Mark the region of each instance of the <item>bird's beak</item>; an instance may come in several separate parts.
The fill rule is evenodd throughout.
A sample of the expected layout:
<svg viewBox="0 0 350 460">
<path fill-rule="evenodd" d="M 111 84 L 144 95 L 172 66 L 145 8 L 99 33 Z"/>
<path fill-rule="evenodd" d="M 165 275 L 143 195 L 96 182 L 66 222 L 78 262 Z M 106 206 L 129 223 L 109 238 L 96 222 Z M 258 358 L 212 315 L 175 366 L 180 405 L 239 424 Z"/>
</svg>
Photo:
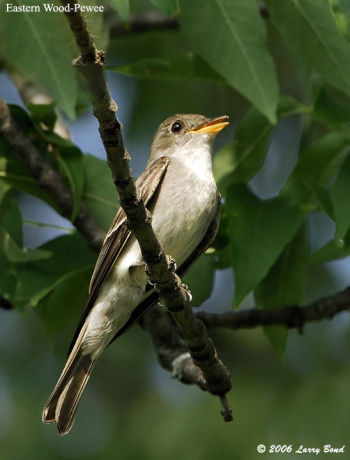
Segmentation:
<svg viewBox="0 0 350 460">
<path fill-rule="evenodd" d="M 229 124 L 229 120 L 228 122 L 229 117 L 225 115 L 215 118 L 211 119 L 193 128 L 188 131 L 189 132 L 203 133 L 216 134 L 219 132 Z"/>
</svg>

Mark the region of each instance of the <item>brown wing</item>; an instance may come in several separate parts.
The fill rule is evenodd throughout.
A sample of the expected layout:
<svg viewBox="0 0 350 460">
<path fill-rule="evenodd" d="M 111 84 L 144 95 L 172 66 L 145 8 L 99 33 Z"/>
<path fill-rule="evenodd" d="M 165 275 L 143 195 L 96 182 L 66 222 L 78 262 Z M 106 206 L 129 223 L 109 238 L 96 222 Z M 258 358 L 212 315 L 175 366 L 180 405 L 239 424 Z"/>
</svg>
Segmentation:
<svg viewBox="0 0 350 460">
<path fill-rule="evenodd" d="M 126 215 L 121 207 L 117 213 L 107 234 L 104 241 L 98 258 L 95 267 L 90 284 L 89 292 L 89 296 L 69 350 L 70 352 L 88 315 L 94 304 L 100 289 L 108 274 L 112 266 L 132 234 L 127 227 L 127 222 Z M 142 174 L 136 182 L 137 189 L 146 207 L 158 191 L 163 180 L 170 161 L 169 157 L 161 157 L 150 165 Z"/>
<path fill-rule="evenodd" d="M 177 273 L 181 278 L 191 266 L 208 248 L 215 238 L 219 226 L 221 213 L 221 195 L 217 191 L 217 209 L 214 217 L 210 224 L 204 237 L 200 243 L 190 256 L 186 260 L 177 270 Z M 134 322 L 138 320 L 143 313 L 149 308 L 158 302 L 159 298 L 159 294 L 154 290 L 152 290 L 148 297 L 139 304 L 133 311 L 130 317 L 126 323 L 117 333 L 110 342 L 111 343 L 128 329 Z"/>
</svg>

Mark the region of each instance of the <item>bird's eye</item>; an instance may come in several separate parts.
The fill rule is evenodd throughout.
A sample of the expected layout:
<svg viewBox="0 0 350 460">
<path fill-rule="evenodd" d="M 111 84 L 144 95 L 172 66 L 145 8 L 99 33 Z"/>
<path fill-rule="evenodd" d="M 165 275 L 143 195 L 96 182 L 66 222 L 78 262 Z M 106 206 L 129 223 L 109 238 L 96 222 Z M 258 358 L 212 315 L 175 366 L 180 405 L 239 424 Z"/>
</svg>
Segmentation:
<svg viewBox="0 0 350 460">
<path fill-rule="evenodd" d="M 179 121 L 177 121 L 173 123 L 171 127 L 171 131 L 173 132 L 177 132 L 181 131 L 182 127 L 182 123 Z"/>
</svg>

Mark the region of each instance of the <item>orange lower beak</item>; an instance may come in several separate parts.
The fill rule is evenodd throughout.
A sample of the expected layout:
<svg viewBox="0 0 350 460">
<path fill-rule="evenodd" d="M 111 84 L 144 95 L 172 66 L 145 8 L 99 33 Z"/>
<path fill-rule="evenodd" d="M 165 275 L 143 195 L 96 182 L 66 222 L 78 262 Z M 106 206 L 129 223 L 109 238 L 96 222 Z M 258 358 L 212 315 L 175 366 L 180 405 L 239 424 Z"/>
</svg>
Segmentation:
<svg viewBox="0 0 350 460">
<path fill-rule="evenodd" d="M 216 134 L 219 132 L 229 124 L 229 120 L 228 122 L 229 117 L 225 115 L 225 116 L 218 117 L 210 120 L 196 127 L 189 130 L 188 132 L 207 133 L 212 134 Z"/>
</svg>

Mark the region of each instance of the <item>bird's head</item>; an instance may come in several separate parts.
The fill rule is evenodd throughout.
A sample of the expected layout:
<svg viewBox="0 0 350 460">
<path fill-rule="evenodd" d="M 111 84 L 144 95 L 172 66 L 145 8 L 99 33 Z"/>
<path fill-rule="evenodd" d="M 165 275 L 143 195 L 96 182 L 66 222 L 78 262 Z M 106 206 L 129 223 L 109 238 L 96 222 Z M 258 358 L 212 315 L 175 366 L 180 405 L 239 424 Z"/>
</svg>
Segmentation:
<svg viewBox="0 0 350 460">
<path fill-rule="evenodd" d="M 228 117 L 226 115 L 215 118 L 208 118 L 202 115 L 196 114 L 176 114 L 166 119 L 159 127 L 155 134 L 151 149 L 151 153 L 149 163 L 154 161 L 161 156 L 167 156 L 171 157 L 177 155 L 180 150 L 185 152 L 200 149 L 211 144 L 216 135 L 225 127 L 229 124 Z"/>
</svg>

